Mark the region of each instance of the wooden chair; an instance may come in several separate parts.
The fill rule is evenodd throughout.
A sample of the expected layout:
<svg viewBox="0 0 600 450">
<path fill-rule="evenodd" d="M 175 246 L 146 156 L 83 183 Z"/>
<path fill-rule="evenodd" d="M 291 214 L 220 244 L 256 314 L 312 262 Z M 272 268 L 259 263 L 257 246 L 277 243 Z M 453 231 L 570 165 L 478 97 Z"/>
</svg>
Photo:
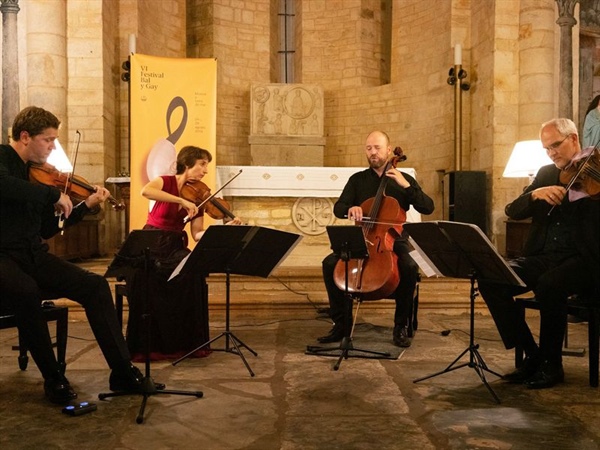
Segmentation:
<svg viewBox="0 0 600 450">
<path fill-rule="evenodd" d="M 573 296 L 569 298 L 568 307 L 568 314 L 585 318 L 588 323 L 588 336 L 589 346 L 588 350 L 589 358 L 589 384 L 593 387 L 598 387 L 599 383 L 599 359 L 600 337 L 600 302 L 594 302 L 590 299 Z M 525 309 L 531 309 L 540 310 L 540 303 L 533 297 L 531 298 L 516 298 L 516 303 L 522 318 L 525 319 Z M 523 361 L 523 350 L 519 345 L 515 349 L 515 363 L 516 367 L 520 367 Z"/>
<path fill-rule="evenodd" d="M 44 301 L 41 306 L 47 322 L 56 321 L 56 341 L 53 345 L 57 350 L 57 360 L 63 373 L 66 368 L 66 350 L 68 331 L 68 307 L 64 306 L 57 306 L 51 301 Z M 20 370 L 26 370 L 28 363 L 27 346 L 19 334 L 19 346 L 13 346 L 13 350 L 19 351 L 18 363 Z M 5 313 L 0 313 L 0 329 L 5 329 L 17 327 L 16 318 L 13 314 Z"/>
</svg>

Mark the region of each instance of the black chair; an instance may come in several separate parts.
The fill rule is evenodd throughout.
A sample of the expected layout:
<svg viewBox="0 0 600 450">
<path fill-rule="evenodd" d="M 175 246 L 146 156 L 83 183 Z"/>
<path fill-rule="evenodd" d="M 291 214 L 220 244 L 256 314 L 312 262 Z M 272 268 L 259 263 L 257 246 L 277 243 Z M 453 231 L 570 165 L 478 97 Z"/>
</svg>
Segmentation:
<svg viewBox="0 0 600 450">
<path fill-rule="evenodd" d="M 573 296 L 568 300 L 568 314 L 575 316 L 584 318 L 588 323 L 588 334 L 589 346 L 588 350 L 589 358 L 589 384 L 593 387 L 598 387 L 599 383 L 599 359 L 600 337 L 600 302 L 594 302 L 590 299 Z M 540 303 L 533 297 L 530 298 L 516 298 L 516 303 L 522 318 L 525 319 L 525 309 L 531 309 L 540 310 Z M 516 367 L 521 367 L 523 360 L 523 350 L 519 345 L 515 349 L 515 363 Z"/>
<path fill-rule="evenodd" d="M 66 368 L 66 349 L 68 333 L 68 306 L 56 306 L 52 301 L 44 301 L 41 306 L 47 322 L 56 321 L 56 342 L 52 344 L 57 350 L 57 360 L 63 374 Z M 27 347 L 19 334 L 19 345 L 11 349 L 19 351 L 18 363 L 20 370 L 26 370 L 28 363 Z M 7 313 L 0 313 L 0 329 L 5 329 L 17 327 L 16 318 L 13 314 Z"/>
</svg>

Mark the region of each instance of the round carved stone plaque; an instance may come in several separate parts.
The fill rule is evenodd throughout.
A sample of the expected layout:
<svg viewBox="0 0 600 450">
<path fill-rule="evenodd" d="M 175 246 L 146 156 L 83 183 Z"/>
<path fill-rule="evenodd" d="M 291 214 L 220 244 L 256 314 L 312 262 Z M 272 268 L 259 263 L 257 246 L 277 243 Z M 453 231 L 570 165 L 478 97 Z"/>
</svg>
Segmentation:
<svg viewBox="0 0 600 450">
<path fill-rule="evenodd" d="M 292 219 L 297 228 L 307 235 L 318 235 L 324 233 L 327 225 L 332 225 L 334 221 L 333 204 L 331 200 L 327 198 L 304 197 L 297 199 L 292 208 Z"/>
</svg>

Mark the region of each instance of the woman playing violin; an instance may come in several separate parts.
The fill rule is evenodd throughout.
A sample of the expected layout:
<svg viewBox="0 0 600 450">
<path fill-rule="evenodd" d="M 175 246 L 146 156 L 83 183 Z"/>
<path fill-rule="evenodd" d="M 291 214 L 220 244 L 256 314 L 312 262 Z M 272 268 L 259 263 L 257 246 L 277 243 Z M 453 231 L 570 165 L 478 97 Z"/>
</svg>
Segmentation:
<svg viewBox="0 0 600 450">
<path fill-rule="evenodd" d="M 152 317 L 151 342 L 151 359 L 174 359 L 180 357 L 209 340 L 208 315 L 208 300 L 205 294 L 205 282 L 201 274 L 181 275 L 176 279 L 167 283 L 167 279 L 180 261 L 189 253 L 187 235 L 184 230 L 186 217 L 190 218 L 191 237 L 197 242 L 204 233 L 204 207 L 199 207 L 195 199 L 187 199 L 182 195 L 187 185 L 198 182 L 206 175 L 212 156 L 209 151 L 195 146 L 185 146 L 178 152 L 176 164 L 176 174 L 160 176 L 147 183 L 140 191 L 144 197 L 155 202 L 149 214 L 144 229 L 157 229 L 166 231 L 161 247 L 148 279 L 144 274 L 144 270 L 137 270 L 128 282 L 130 311 L 127 333 L 127 341 L 134 358 L 142 358 L 145 342 L 141 318 L 143 303 L 148 292 L 148 306 Z M 201 350 L 194 355 L 201 358 L 208 354 L 209 350 Z M 226 223 L 233 225 L 242 223 L 237 217 Z"/>
<path fill-rule="evenodd" d="M 29 171 L 31 163 L 43 164 L 54 148 L 60 122 L 55 115 L 41 108 L 31 106 L 24 109 L 15 118 L 12 128 L 12 141 L 10 145 L 0 145 L 0 306 L 11 310 L 16 316 L 19 331 L 44 379 L 44 388 L 47 399 L 55 403 L 67 403 L 77 396 L 62 372 L 54 354 L 48 328 L 41 307 L 42 299 L 66 297 L 81 304 L 85 310 L 88 321 L 106 360 L 112 371 L 109 380 L 111 390 L 141 390 L 142 373 L 130 363 L 130 355 L 119 325 L 108 283 L 104 277 L 90 272 L 48 253 L 48 245 L 42 242 L 59 231 L 56 210 L 66 217 L 65 226 L 73 225 L 79 221 L 93 208 L 105 200 L 110 193 L 100 186 L 82 202 L 74 206 L 68 196 L 56 187 L 30 182 Z"/>
<path fill-rule="evenodd" d="M 574 294 L 592 297 L 597 300 L 600 293 L 600 282 L 598 276 L 600 272 L 600 202 L 589 196 L 575 195 L 565 187 L 566 182 L 560 182 L 564 173 L 579 156 L 582 151 L 576 126 L 570 119 L 560 118 L 544 123 L 540 130 L 540 139 L 553 163 L 540 168 L 534 180 L 517 199 L 506 206 L 506 216 L 518 220 L 531 218 L 532 223 L 522 257 L 509 261 L 510 265 L 527 286 L 523 288 L 478 280 L 479 289 L 492 314 L 506 349 L 519 345 L 525 350 L 526 358 L 523 366 L 504 377 L 508 382 L 523 383 L 529 388 L 536 389 L 549 388 L 564 380 L 562 361 L 562 346 L 567 318 L 567 298 Z M 532 290 L 540 306 L 540 324 L 539 345 L 535 341 L 527 324 L 517 310 L 513 297 Z"/>
<path fill-rule="evenodd" d="M 365 153 L 370 168 L 354 174 L 349 179 L 334 207 L 335 217 L 360 221 L 370 213 L 362 209 L 361 205 L 376 195 L 384 177 L 388 179 L 385 190 L 386 196 L 392 197 L 405 212 L 412 206 L 422 214 L 431 214 L 434 209 L 434 202 L 421 188 L 413 177 L 394 168 L 388 168 L 388 163 L 392 156 L 392 150 L 388 135 L 381 131 L 374 131 L 366 138 Z M 397 263 L 400 279 L 399 285 L 392 295 L 396 302 L 394 321 L 393 341 L 397 346 L 410 347 L 414 332 L 412 325 L 413 300 L 418 274 L 418 267 L 408 254 L 409 246 L 405 237 L 397 235 L 393 243 L 393 251 L 398 256 Z M 348 317 L 344 308 L 351 305 L 344 296 L 344 292 L 334 283 L 334 270 L 340 258 L 337 254 L 331 254 L 323 260 L 323 274 L 330 305 L 330 314 L 334 324 L 329 334 L 318 339 L 322 343 L 334 342 L 342 339 L 349 330 L 349 324 L 345 322 L 344 317 Z"/>
</svg>

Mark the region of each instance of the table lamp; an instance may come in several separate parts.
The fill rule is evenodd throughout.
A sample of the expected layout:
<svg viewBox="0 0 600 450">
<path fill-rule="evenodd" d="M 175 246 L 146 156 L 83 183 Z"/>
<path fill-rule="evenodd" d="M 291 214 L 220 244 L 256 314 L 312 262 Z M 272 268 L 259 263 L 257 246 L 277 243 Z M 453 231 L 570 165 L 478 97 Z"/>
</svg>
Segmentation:
<svg viewBox="0 0 600 450">
<path fill-rule="evenodd" d="M 552 164 L 552 160 L 548 156 L 540 140 L 528 140 L 526 141 L 520 141 L 515 144 L 508 162 L 503 173 L 503 177 L 528 177 L 531 184 L 539 168 L 545 165 Z"/>
</svg>

